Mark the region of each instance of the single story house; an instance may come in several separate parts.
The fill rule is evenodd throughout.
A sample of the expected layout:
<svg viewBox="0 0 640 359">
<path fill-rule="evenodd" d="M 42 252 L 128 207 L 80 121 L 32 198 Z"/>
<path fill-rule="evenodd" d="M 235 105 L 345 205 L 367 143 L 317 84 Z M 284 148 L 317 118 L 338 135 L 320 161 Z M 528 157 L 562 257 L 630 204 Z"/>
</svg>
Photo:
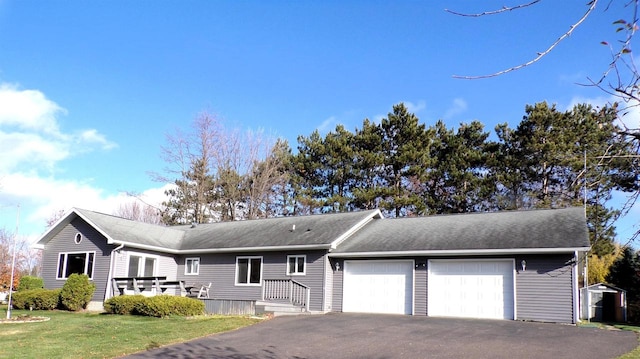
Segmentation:
<svg viewBox="0 0 640 359">
<path fill-rule="evenodd" d="M 311 312 L 351 312 L 384 313 L 430 316 L 484 318 L 575 323 L 579 317 L 578 271 L 580 254 L 590 249 L 585 216 L 583 208 L 560 209 L 464 214 L 388 219 L 378 210 L 168 227 L 148 224 L 81 209 L 73 209 L 48 230 L 35 245 L 43 250 L 42 274 L 46 288 L 60 288 L 71 273 L 86 273 L 97 286 L 91 303 L 98 306 L 117 292 L 112 279 L 117 277 L 160 276 L 177 281 L 211 283 L 210 298 L 231 301 L 276 301 L 298 295 L 296 303 Z"/>
</svg>

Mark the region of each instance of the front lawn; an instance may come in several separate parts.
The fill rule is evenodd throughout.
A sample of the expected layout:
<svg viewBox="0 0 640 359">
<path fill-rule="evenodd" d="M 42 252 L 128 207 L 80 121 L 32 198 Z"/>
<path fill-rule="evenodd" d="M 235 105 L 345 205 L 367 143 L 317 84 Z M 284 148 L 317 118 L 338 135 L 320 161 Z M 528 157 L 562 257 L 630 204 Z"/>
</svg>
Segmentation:
<svg viewBox="0 0 640 359">
<path fill-rule="evenodd" d="M 261 319 L 237 316 L 204 316 L 193 318 L 176 317 L 163 319 L 138 316 L 111 315 L 94 313 L 76 313 L 60 311 L 30 311 L 14 310 L 11 317 L 25 315 L 51 317 L 49 321 L 37 323 L 8 323 L 0 324 L 0 358 L 112 358 L 162 346 L 186 341 L 212 334 L 236 329 L 256 323 Z M 0 311 L 0 314 L 6 317 L 6 311 Z"/>
</svg>

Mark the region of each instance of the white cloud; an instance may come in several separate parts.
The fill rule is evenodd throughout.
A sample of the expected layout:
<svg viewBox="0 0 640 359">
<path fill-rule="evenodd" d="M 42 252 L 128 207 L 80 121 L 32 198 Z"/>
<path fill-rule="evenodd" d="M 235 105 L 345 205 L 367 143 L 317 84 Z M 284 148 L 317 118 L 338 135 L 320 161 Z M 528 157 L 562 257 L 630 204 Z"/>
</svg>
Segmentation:
<svg viewBox="0 0 640 359">
<path fill-rule="evenodd" d="M 109 140 L 95 129 L 84 129 L 71 134 L 63 132 L 59 127 L 58 116 L 66 114 L 66 110 L 46 97 L 43 93 L 37 90 L 22 90 L 15 85 L 0 83 L 0 154 L 0 172 L 7 172 L 44 169 L 51 171 L 57 162 L 67 159 L 74 153 L 90 151 L 97 146 L 105 150 L 111 149 L 118 146 Z M 76 150 L 73 152 L 69 150 L 73 145 Z"/>
<path fill-rule="evenodd" d="M 73 129 L 67 132 L 60 127 L 59 116 L 66 115 L 67 111 L 37 90 L 24 90 L 15 85 L 0 83 L 0 212 L 0 227 L 13 228 L 14 216 L 7 214 L 19 204 L 22 210 L 21 234 L 32 238 L 43 232 L 46 221 L 56 212 L 74 207 L 80 207 L 110 213 L 124 200 L 125 194 L 110 194 L 81 179 L 73 178 L 69 180 L 56 177 L 55 170 L 59 164 L 75 155 L 85 153 L 97 148 L 108 150 L 118 146 L 95 129 Z"/>
<path fill-rule="evenodd" d="M 89 144 L 96 144 L 101 146 L 105 150 L 109 150 L 117 147 L 117 144 L 107 140 L 105 136 L 99 133 L 94 128 L 89 130 L 85 130 L 81 132 L 77 135 L 77 142 Z"/>
<path fill-rule="evenodd" d="M 46 98 L 42 92 L 35 90 L 19 90 L 16 85 L 5 84 L 0 84 L 0 126 L 15 126 L 21 129 L 34 130 L 54 134 L 59 133 L 56 116 L 67 112 L 55 103 Z"/>
<path fill-rule="evenodd" d="M 590 104 L 594 107 L 604 107 L 618 101 L 620 110 L 619 114 L 618 123 L 621 127 L 625 127 L 629 129 L 640 129 L 640 103 L 635 102 L 621 103 L 618 98 L 612 96 L 610 97 L 599 97 L 589 98 L 576 96 L 572 98 L 566 109 L 567 111 L 572 109 L 576 105 L 585 103 Z"/>
<path fill-rule="evenodd" d="M 419 100 L 417 104 L 415 104 L 409 101 L 405 101 L 403 102 L 410 113 L 416 114 L 425 109 L 426 107 L 426 102 L 423 100 Z"/>
<path fill-rule="evenodd" d="M 454 99 L 451 105 L 446 111 L 443 117 L 444 120 L 450 119 L 458 115 L 463 113 L 467 110 L 468 106 L 466 101 L 465 100 L 460 98 L 455 98 L 457 99 Z"/>
<path fill-rule="evenodd" d="M 325 133 L 330 131 L 333 130 L 337 121 L 335 116 L 331 116 L 323 121 L 318 127 L 317 130 L 321 133 Z"/>
</svg>

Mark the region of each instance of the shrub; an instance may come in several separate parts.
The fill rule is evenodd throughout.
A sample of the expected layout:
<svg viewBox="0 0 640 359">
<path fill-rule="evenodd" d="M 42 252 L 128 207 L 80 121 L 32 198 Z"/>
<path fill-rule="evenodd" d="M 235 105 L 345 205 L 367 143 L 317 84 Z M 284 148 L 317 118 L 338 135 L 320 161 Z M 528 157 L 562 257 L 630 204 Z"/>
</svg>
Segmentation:
<svg viewBox="0 0 640 359">
<path fill-rule="evenodd" d="M 44 288 L 44 284 L 43 279 L 38 277 L 32 276 L 23 276 L 22 278 L 21 276 L 17 289 L 18 291 Z"/>
<path fill-rule="evenodd" d="M 104 308 L 107 313 L 125 315 L 135 314 L 134 310 L 137 303 L 145 299 L 146 297 L 139 295 L 123 295 L 110 298 L 104 302 Z"/>
<path fill-rule="evenodd" d="M 191 316 L 203 314 L 205 307 L 203 302 L 199 300 L 191 298 L 166 295 L 158 295 L 160 296 L 146 297 L 135 305 L 135 314 L 157 317 L 178 316 Z"/>
<path fill-rule="evenodd" d="M 63 308 L 72 311 L 77 311 L 85 308 L 91 299 L 95 290 L 95 284 L 89 281 L 88 275 L 82 274 L 76 274 L 74 273 L 69 276 L 62 288 L 60 295 L 60 301 Z"/>
<path fill-rule="evenodd" d="M 38 289 L 32 289 L 19 291 L 12 294 L 12 303 L 14 308 L 19 309 L 50 310 L 57 309 L 60 299 L 60 289 L 46 289 L 40 288 Z"/>
</svg>

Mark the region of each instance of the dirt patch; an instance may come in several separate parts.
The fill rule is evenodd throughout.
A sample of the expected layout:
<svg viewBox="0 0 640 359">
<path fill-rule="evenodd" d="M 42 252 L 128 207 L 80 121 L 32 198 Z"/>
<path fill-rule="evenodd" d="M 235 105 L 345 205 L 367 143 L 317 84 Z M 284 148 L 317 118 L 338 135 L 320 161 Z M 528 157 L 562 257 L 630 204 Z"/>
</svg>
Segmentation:
<svg viewBox="0 0 640 359">
<path fill-rule="evenodd" d="M 0 324 L 25 323 L 33 323 L 42 322 L 50 320 L 50 318 L 48 317 L 44 317 L 25 315 L 20 315 L 22 316 L 18 316 L 10 318 L 6 318 L 0 319 Z"/>
</svg>

